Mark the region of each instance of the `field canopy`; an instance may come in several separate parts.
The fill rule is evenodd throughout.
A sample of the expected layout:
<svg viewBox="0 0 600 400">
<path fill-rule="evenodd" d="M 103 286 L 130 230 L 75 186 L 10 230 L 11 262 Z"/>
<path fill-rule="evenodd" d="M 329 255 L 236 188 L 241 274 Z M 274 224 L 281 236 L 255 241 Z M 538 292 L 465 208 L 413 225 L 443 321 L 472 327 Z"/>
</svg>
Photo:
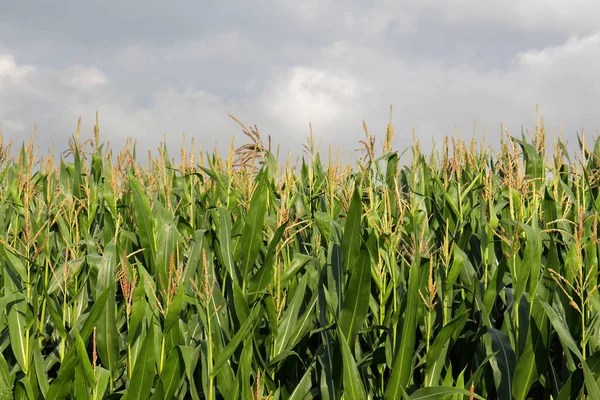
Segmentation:
<svg viewBox="0 0 600 400">
<path fill-rule="evenodd" d="M 600 398 L 600 298 L 598 292 L 598 209 L 600 205 L 600 141 L 570 157 L 560 140 L 548 147 L 542 122 L 530 136 L 503 137 L 498 154 L 480 145 L 448 137 L 433 154 L 423 154 L 417 141 L 405 153 L 392 148 L 393 129 L 390 123 L 380 150 L 367 130 L 353 166 L 323 160 L 311 136 L 300 161 L 280 160 L 256 129 L 242 126 L 247 142 L 226 157 L 182 148 L 177 164 L 163 145 L 144 168 L 131 144 L 115 155 L 100 142 L 97 125 L 94 139 L 84 142 L 77 132 L 63 158 L 37 158 L 32 140 L 12 159 L 8 146 L 0 146 L 0 398 L 44 399 L 171 399 L 421 399 L 430 398 L 541 399 Z"/>
</svg>

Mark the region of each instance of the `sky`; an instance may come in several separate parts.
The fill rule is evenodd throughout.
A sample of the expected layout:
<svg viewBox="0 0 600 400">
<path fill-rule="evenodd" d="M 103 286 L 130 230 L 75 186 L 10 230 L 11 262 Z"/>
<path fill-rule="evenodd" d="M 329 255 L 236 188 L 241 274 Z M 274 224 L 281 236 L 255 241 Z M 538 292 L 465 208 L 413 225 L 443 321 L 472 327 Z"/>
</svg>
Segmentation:
<svg viewBox="0 0 600 400">
<path fill-rule="evenodd" d="M 210 152 L 216 144 L 226 150 L 234 134 L 238 146 L 246 141 L 238 124 L 229 117 L 230 113 L 249 126 L 256 125 L 264 138 L 269 134 L 282 151 L 300 154 L 310 132 L 309 123 L 325 154 L 329 145 L 350 154 L 364 137 L 363 119 L 381 144 L 393 105 L 394 148 L 401 151 L 410 146 L 414 131 L 425 151 L 448 135 L 470 140 L 474 132 L 480 139 L 486 126 L 486 143 L 500 143 L 501 122 L 510 135 L 520 136 L 521 128 L 534 129 L 538 104 L 548 130 L 564 128 L 564 139 L 574 146 L 583 127 L 591 142 L 600 127 L 600 2 L 589 0 L 450 0 L 443 3 L 431 0 L 253 0 L 92 1 L 0 0 L 0 130 L 5 140 L 20 144 L 30 138 L 36 125 L 36 144 L 43 154 L 52 144 L 63 151 L 82 117 L 82 138 L 91 138 L 97 110 L 99 114 L 101 139 L 120 151 L 128 136 L 137 139 L 139 152 L 155 151 L 165 136 L 171 153 L 178 153 L 185 132 L 188 149 L 191 137 Z"/>
</svg>

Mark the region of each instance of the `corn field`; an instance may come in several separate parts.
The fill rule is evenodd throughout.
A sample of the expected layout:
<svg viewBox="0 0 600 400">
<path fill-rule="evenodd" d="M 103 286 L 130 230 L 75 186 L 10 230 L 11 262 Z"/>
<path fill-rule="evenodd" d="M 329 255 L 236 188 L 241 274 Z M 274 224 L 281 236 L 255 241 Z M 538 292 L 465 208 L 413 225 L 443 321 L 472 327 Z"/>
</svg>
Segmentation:
<svg viewBox="0 0 600 400">
<path fill-rule="evenodd" d="M 247 144 L 229 150 L 228 158 L 183 147 L 177 164 L 162 144 L 156 157 L 139 157 L 131 141 L 116 155 L 102 144 L 97 123 L 92 140 L 82 141 L 78 129 L 60 158 L 38 156 L 33 139 L 12 156 L 9 144 L 0 148 L 0 399 L 314 399 L 600 399 L 600 350 L 598 274 L 600 186 L 600 141 L 588 149 L 582 137 L 578 154 L 570 155 L 561 139 L 548 144 L 541 119 L 534 130 L 515 137 L 504 134 L 498 151 L 451 137 L 426 156 L 416 141 L 404 154 L 392 149 L 393 128 L 390 121 L 380 150 L 367 128 L 354 165 L 323 160 L 311 135 L 298 162 L 280 160 L 256 129 L 241 125 Z"/>
</svg>

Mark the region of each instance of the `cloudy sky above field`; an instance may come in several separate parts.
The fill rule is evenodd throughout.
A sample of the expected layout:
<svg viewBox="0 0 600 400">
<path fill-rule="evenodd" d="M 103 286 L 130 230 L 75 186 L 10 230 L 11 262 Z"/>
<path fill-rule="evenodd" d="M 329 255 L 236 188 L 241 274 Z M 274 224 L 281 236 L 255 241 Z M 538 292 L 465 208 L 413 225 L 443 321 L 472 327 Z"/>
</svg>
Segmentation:
<svg viewBox="0 0 600 400">
<path fill-rule="evenodd" d="M 264 136 L 269 135 L 285 150 L 297 151 L 306 140 L 311 122 L 315 136 L 322 140 L 324 152 L 329 143 L 350 153 L 364 136 L 361 120 L 365 119 L 371 132 L 383 139 L 391 104 L 394 110 L 395 145 L 399 150 L 409 146 L 413 127 L 427 149 L 432 139 L 454 134 L 457 125 L 463 138 L 471 138 L 476 120 L 480 137 L 486 123 L 488 142 L 498 141 L 501 121 L 512 135 L 535 125 L 535 107 L 538 103 L 548 128 L 565 126 L 565 138 L 573 145 L 582 127 L 594 138 L 600 125 L 600 3 L 592 0 L 497 0 L 405 1 L 277 0 L 231 1 L 35 1 L 26 0 L 3 3 L 0 15 L 0 128 L 5 139 L 19 143 L 30 136 L 37 123 L 37 143 L 43 151 L 53 142 L 63 150 L 82 116 L 82 135 L 90 138 L 96 110 L 100 113 L 101 137 L 117 149 L 129 135 L 137 139 L 141 150 L 155 149 L 166 133 L 169 145 L 179 148 L 183 131 L 211 150 L 216 141 L 224 150 L 235 133 L 238 145 L 243 140 L 239 126 L 227 116 L 231 113 L 248 125 L 256 124 Z"/>
</svg>

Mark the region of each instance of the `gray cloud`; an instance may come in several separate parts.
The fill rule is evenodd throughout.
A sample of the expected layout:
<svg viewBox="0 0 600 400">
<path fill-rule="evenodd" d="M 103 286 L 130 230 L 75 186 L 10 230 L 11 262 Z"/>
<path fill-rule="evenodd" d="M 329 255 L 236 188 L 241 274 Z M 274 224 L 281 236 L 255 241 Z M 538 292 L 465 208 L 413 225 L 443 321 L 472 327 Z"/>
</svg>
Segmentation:
<svg viewBox="0 0 600 400">
<path fill-rule="evenodd" d="M 600 90 L 595 71 L 600 70 L 600 26 L 593 18 L 596 2 L 578 0 L 567 7 L 557 0 L 554 8 L 538 2 L 486 2 L 486 8 L 471 0 L 455 0 L 440 6 L 431 1 L 375 2 L 366 8 L 363 2 L 320 1 L 190 2 L 157 3 L 111 2 L 42 2 L 35 8 L 25 0 L 3 8 L 0 18 L 0 125 L 4 137 L 18 142 L 29 137 L 35 123 L 39 124 L 37 139 L 43 150 L 53 141 L 62 149 L 75 129 L 77 118 L 82 115 L 84 134 L 90 135 L 95 111 L 99 109 L 102 137 L 119 149 L 127 135 L 138 139 L 140 150 L 156 149 L 166 132 L 169 145 L 179 148 L 182 132 L 203 142 L 209 151 L 215 142 L 224 150 L 232 135 L 240 133 L 238 125 L 227 117 L 229 113 L 273 136 L 274 142 L 297 153 L 309 133 L 308 122 L 322 142 L 351 151 L 363 137 L 362 120 L 366 120 L 372 132 L 383 138 L 390 104 L 394 105 L 395 145 L 402 150 L 412 141 L 412 126 L 427 150 L 432 137 L 439 140 L 458 126 L 464 139 L 472 135 L 473 121 L 478 120 L 479 138 L 486 122 L 488 142 L 498 142 L 501 121 L 512 134 L 520 134 L 521 123 L 530 128 L 535 124 L 535 106 L 538 102 L 549 126 L 565 126 L 565 136 L 572 144 L 582 125 L 592 132 L 600 126 L 600 119 L 594 112 L 600 104 Z"/>
</svg>

